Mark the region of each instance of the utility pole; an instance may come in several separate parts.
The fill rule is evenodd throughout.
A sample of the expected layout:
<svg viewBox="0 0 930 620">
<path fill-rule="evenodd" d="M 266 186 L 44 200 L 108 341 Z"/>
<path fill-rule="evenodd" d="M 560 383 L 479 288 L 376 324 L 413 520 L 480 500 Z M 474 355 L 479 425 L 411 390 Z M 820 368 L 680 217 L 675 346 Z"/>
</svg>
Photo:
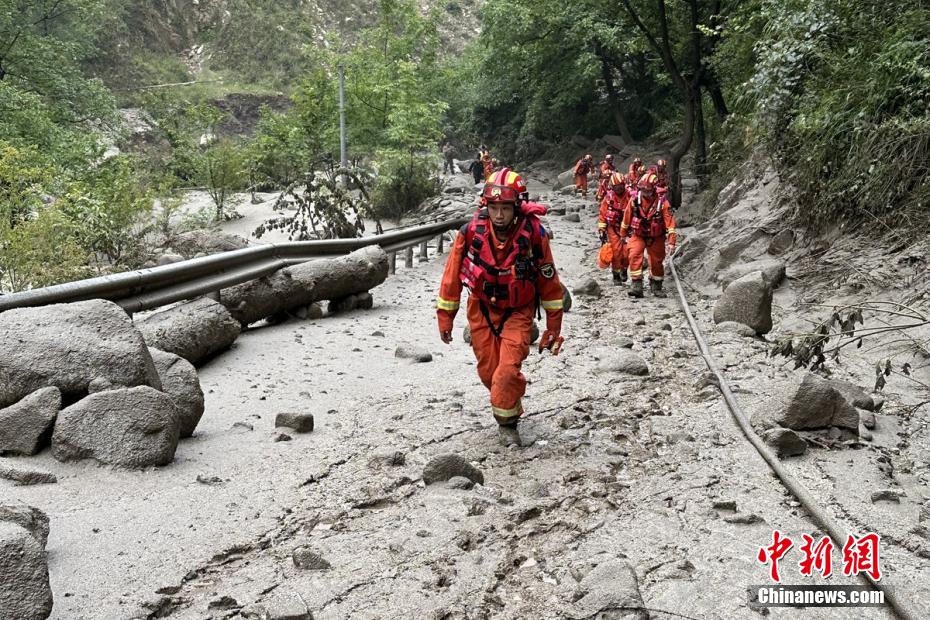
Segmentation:
<svg viewBox="0 0 930 620">
<path fill-rule="evenodd" d="M 345 101 L 344 94 L 345 84 L 344 67 L 341 63 L 338 67 L 339 79 L 339 103 L 340 125 L 340 159 L 342 168 L 347 168 L 348 163 L 347 160 L 346 131 L 345 124 Z"/>
</svg>

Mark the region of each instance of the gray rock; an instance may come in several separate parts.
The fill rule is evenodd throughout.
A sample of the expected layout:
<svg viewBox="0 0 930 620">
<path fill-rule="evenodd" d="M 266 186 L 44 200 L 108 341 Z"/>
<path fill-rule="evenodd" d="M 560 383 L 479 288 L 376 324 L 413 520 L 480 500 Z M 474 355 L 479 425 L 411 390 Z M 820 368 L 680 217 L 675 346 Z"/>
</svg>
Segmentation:
<svg viewBox="0 0 930 620">
<path fill-rule="evenodd" d="M 337 299 L 330 300 L 328 306 L 328 314 L 333 315 L 351 311 L 357 309 L 357 299 L 354 294 Z"/>
<path fill-rule="evenodd" d="M 463 341 L 468 344 L 471 344 L 471 331 L 470 326 L 466 325 L 463 329 L 462 334 Z"/>
<path fill-rule="evenodd" d="M 534 344 L 538 341 L 540 334 L 539 327 L 535 321 L 532 324 L 530 336 L 530 345 Z"/>
<path fill-rule="evenodd" d="M 795 239 L 795 234 L 793 230 L 789 229 L 783 229 L 773 237 L 766 252 L 774 256 L 778 256 L 785 253 L 794 245 Z"/>
<path fill-rule="evenodd" d="M 180 419 L 173 397 L 149 387 L 137 387 L 120 389 L 92 394 L 60 412 L 56 422 L 52 439 L 53 455 L 59 462 L 91 458 L 103 463 L 134 468 L 169 464 L 173 459 L 179 438 Z"/>
<path fill-rule="evenodd" d="M 725 321 L 717 324 L 717 330 L 725 332 L 732 332 L 744 337 L 756 337 L 756 331 L 747 325 L 734 321 Z"/>
<path fill-rule="evenodd" d="M 771 285 L 763 276 L 761 272 L 755 271 L 740 278 L 729 285 L 714 306 L 713 317 L 716 324 L 728 321 L 734 321 L 747 325 L 760 334 L 768 333 L 772 327 L 772 319 L 771 312 L 773 292 Z"/>
<path fill-rule="evenodd" d="M 837 379 L 832 379 L 831 384 L 847 401 L 855 407 L 869 411 L 877 411 L 876 404 L 872 396 L 862 388 L 850 382 Z"/>
<path fill-rule="evenodd" d="M 432 362 L 432 354 L 424 348 L 413 345 L 399 345 L 395 351 L 395 358 L 408 359 L 416 363 Z"/>
<path fill-rule="evenodd" d="M 919 512 L 918 519 L 919 523 L 930 523 L 930 501 L 926 501 L 921 507 Z"/>
<path fill-rule="evenodd" d="M 100 376 L 119 386 L 147 385 L 160 390 L 160 381 L 142 337 L 124 311 L 112 301 L 91 300 L 67 304 L 58 304 L 33 308 L 12 309 L 0 314 L 0 407 L 6 407 L 43 388 L 55 385 L 65 399 L 85 396 L 90 381 Z"/>
<path fill-rule="evenodd" d="M 484 478 L 483 473 L 458 454 L 445 454 L 432 458 L 423 469 L 422 478 L 426 484 L 448 481 L 451 477 L 462 476 L 478 484 L 484 484 Z"/>
<path fill-rule="evenodd" d="M 865 429 L 873 430 L 876 425 L 876 418 L 874 413 L 870 411 L 861 411 L 861 409 L 859 413 L 860 417 L 860 422 Z"/>
<path fill-rule="evenodd" d="M 775 450 L 780 459 L 792 456 L 798 456 L 804 454 L 807 449 L 807 444 L 805 440 L 798 435 L 795 431 L 785 428 L 774 428 L 766 431 L 763 435 L 764 441 Z"/>
<path fill-rule="evenodd" d="M 871 501 L 874 503 L 883 501 L 895 503 L 899 503 L 904 494 L 902 491 L 894 489 L 881 489 L 871 493 Z"/>
<path fill-rule="evenodd" d="M 406 462 L 406 456 L 404 452 L 391 449 L 384 449 L 375 452 L 369 460 L 369 466 L 375 468 L 386 466 L 392 467 L 403 466 Z"/>
<path fill-rule="evenodd" d="M 845 428 L 854 432 L 858 432 L 859 422 L 859 412 L 843 396 L 836 388 L 833 381 L 826 380 L 812 373 L 806 373 L 799 385 L 788 386 L 780 395 L 781 403 L 777 404 L 773 421 L 782 427 L 798 430 L 825 428 L 831 426 Z"/>
<path fill-rule="evenodd" d="M 318 303 L 313 303 L 306 306 L 306 315 L 304 318 L 307 320 L 316 320 L 320 319 L 324 316 L 324 312 L 322 306 Z"/>
<path fill-rule="evenodd" d="M 564 221 L 568 222 L 579 223 L 580 221 L 580 215 L 577 213 L 567 213 L 564 217 Z"/>
<path fill-rule="evenodd" d="M 48 516 L 42 511 L 36 508 L 22 503 L 10 501 L 0 502 L 0 522 L 8 522 L 16 524 L 25 529 L 38 541 L 44 551 L 46 547 L 50 529 Z"/>
<path fill-rule="evenodd" d="M 205 362 L 226 349 L 237 339 L 241 331 L 241 325 L 222 304 L 212 299 L 203 297 L 151 315 L 137 322 L 137 326 L 149 347 L 178 355 L 195 366 Z"/>
<path fill-rule="evenodd" d="M 363 292 L 355 295 L 356 299 L 356 305 L 357 309 L 373 309 L 373 295 L 369 292 Z"/>
<path fill-rule="evenodd" d="M 247 248 L 249 244 L 247 239 L 237 235 L 209 230 L 195 230 L 176 235 L 170 244 L 171 248 L 184 257 L 190 258 L 202 253 L 207 255 Z"/>
<path fill-rule="evenodd" d="M 583 595 L 574 603 L 574 612 L 571 617 L 578 618 L 596 618 L 606 620 L 648 620 L 649 614 L 645 609 L 638 585 L 636 574 L 630 565 L 618 559 L 611 559 L 599 564 L 580 581 L 578 593 Z"/>
<path fill-rule="evenodd" d="M 308 433 L 313 431 L 314 427 L 314 417 L 311 413 L 301 412 L 284 412 L 276 415 L 275 423 L 275 427 L 283 427 L 290 428 L 299 433 Z"/>
<path fill-rule="evenodd" d="M 169 253 L 159 255 L 156 261 L 156 266 L 162 266 L 171 264 L 183 261 L 185 257 L 179 254 Z"/>
<path fill-rule="evenodd" d="M 623 336 L 619 336 L 611 341 L 611 346 L 616 348 L 631 349 L 634 345 L 634 341 L 627 337 Z"/>
<path fill-rule="evenodd" d="M 164 392 L 173 398 L 178 410 L 180 418 L 180 437 L 184 438 L 192 436 L 204 412 L 204 396 L 196 369 L 190 362 L 174 354 L 150 348 L 150 352 L 162 383 Z"/>
<path fill-rule="evenodd" d="M 40 543 L 24 528 L 14 523 L 0 522 L 0 618 L 20 620 L 42 620 L 51 614 L 53 603 L 53 597 L 50 585 L 46 554 Z"/>
<path fill-rule="evenodd" d="M 119 388 L 122 386 L 117 386 L 105 378 L 101 377 L 96 377 L 90 381 L 87 388 L 88 394 L 90 394 Z"/>
<path fill-rule="evenodd" d="M 562 282 L 563 296 L 563 312 L 569 312 L 572 306 L 573 301 L 571 294 L 566 286 Z"/>
<path fill-rule="evenodd" d="M 778 286 L 784 279 L 786 271 L 786 266 L 785 261 L 778 259 L 763 259 L 734 265 L 718 274 L 717 279 L 725 288 L 731 283 L 754 271 L 761 271 L 765 279 L 773 288 Z"/>
<path fill-rule="evenodd" d="M 452 489 L 463 490 L 469 490 L 474 486 L 474 482 L 468 478 L 461 476 L 454 476 L 448 480 L 446 484 L 448 488 Z"/>
<path fill-rule="evenodd" d="M 8 463 L 5 459 L 0 459 L 0 478 L 14 482 L 14 486 L 30 486 L 40 484 L 52 484 L 57 482 L 57 478 L 54 474 L 33 468 L 27 468 L 17 464 Z"/>
<path fill-rule="evenodd" d="M 575 287 L 573 291 L 575 294 L 588 296 L 597 298 L 601 296 L 601 289 L 597 281 L 593 279 L 588 279 L 583 283 Z"/>
<path fill-rule="evenodd" d="M 735 513 L 737 514 L 723 516 L 723 520 L 728 523 L 737 524 L 744 524 L 749 525 L 765 521 L 760 516 L 754 513 Z"/>
<path fill-rule="evenodd" d="M 61 407 L 61 393 L 57 387 L 48 387 L 36 391 L 11 406 L 0 410 L 0 454 L 35 455 L 43 446 L 43 438 L 47 442 L 47 435 Z"/>
<path fill-rule="evenodd" d="M 620 349 L 610 353 L 610 354 L 600 360 L 596 368 L 596 372 L 601 373 L 621 373 L 639 376 L 644 376 L 649 374 L 649 367 L 645 360 L 637 354 L 627 349 Z"/>
<path fill-rule="evenodd" d="M 310 547 L 302 546 L 294 549 L 292 553 L 292 560 L 296 568 L 304 570 L 326 570 L 331 568 L 330 562 L 323 558 L 321 554 Z"/>
</svg>

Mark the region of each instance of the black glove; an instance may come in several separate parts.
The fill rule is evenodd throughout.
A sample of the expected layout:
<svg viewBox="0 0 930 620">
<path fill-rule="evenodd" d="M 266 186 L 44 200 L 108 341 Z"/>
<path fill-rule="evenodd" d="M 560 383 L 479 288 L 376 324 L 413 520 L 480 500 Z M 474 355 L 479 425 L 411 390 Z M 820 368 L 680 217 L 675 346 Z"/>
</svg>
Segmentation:
<svg viewBox="0 0 930 620">
<path fill-rule="evenodd" d="M 600 241 L 602 245 L 608 242 L 608 236 L 606 231 L 602 230 L 598 233 Z"/>
</svg>

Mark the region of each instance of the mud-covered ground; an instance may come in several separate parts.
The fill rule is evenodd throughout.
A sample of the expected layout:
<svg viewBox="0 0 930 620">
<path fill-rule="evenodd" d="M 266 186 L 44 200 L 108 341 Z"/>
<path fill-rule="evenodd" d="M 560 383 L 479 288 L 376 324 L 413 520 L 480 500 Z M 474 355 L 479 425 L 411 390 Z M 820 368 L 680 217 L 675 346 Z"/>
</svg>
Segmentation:
<svg viewBox="0 0 930 620">
<path fill-rule="evenodd" d="M 636 617 L 633 612 L 597 608 L 596 588 L 630 594 L 635 587 L 623 580 L 594 583 L 592 568 L 619 560 L 632 566 L 644 604 L 652 618 L 754 618 L 763 613 L 747 606 L 747 586 L 768 583 L 768 569 L 755 559 L 777 529 L 797 539 L 817 529 L 739 432 L 717 392 L 700 380 L 706 370 L 675 298 L 632 300 L 593 264 L 597 245 L 593 204 L 554 194 L 537 182 L 532 188 L 554 207 L 582 207 L 579 224 L 550 215 L 556 262 L 569 289 L 593 276 L 604 290 L 599 298 L 577 295 L 564 323 L 565 347 L 559 358 L 532 352 L 523 369 L 529 378 L 522 429 L 528 447 L 501 447 L 470 347 L 461 340 L 462 315 L 451 347 L 438 339 L 433 307 L 444 256 L 403 269 L 374 291 L 375 309 L 249 330 L 225 353 L 200 369 L 207 410 L 193 439 L 182 441 L 172 466 L 141 472 L 118 471 L 88 463 L 59 465 L 47 453 L 29 461 L 58 475 L 57 485 L 5 488 L 4 492 L 46 511 L 52 519 L 48 550 L 56 618 L 237 618 L 261 605 L 271 610 L 309 610 L 315 618 L 533 618 Z M 887 581 L 916 610 L 930 609 L 929 547 L 917 515 L 927 489 L 927 423 L 920 410 L 905 421 L 899 413 L 911 393 L 891 395 L 870 441 L 854 447 L 813 448 L 788 466 L 837 519 L 852 530 L 882 533 L 881 564 Z M 688 294 L 717 359 L 748 408 L 764 407 L 772 384 L 792 371 L 784 360 L 767 358 L 768 343 L 715 329 L 710 318 L 714 293 L 695 268 Z M 465 456 L 483 472 L 485 483 L 466 490 L 421 483 L 423 465 L 446 452 Z M 786 618 L 888 618 L 887 609 L 771 609 L 768 615 Z M 284 440 L 273 424 L 277 412 L 310 410 L 317 420 L 314 432 Z M 650 367 L 645 378 L 597 368 L 628 342 Z M 801 577 L 795 548 L 781 564 L 784 583 L 857 584 L 840 575 L 841 556 L 834 555 L 835 574 L 827 580 Z M 432 351 L 433 362 L 414 364 L 393 356 L 400 344 L 417 344 Z M 779 320 L 786 322 L 802 282 L 794 277 L 779 296 Z M 900 503 L 870 502 L 870 491 L 901 485 L 908 491 Z M 310 549 L 322 559 L 317 570 L 297 569 L 291 555 L 298 548 Z M 866 357 L 843 369 L 864 383 L 871 377 Z M 882 464 L 910 462 L 890 474 Z"/>
</svg>

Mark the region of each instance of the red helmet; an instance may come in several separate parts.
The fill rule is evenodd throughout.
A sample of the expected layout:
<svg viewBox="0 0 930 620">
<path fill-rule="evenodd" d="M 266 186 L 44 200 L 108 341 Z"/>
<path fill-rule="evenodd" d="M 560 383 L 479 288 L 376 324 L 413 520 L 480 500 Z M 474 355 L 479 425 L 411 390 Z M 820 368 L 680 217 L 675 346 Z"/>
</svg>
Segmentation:
<svg viewBox="0 0 930 620">
<path fill-rule="evenodd" d="M 593 156 L 590 154 L 586 154 L 584 157 L 585 160 L 589 161 L 593 159 Z"/>
<path fill-rule="evenodd" d="M 620 172 L 614 172 L 610 177 L 609 184 L 612 189 L 617 192 L 621 192 L 625 187 L 625 179 L 624 175 Z"/>
<path fill-rule="evenodd" d="M 528 198 L 526 183 L 521 176 L 506 167 L 493 173 L 488 179 L 482 191 L 480 203 L 483 207 L 490 202 L 499 202 L 512 203 L 517 206 Z"/>
<path fill-rule="evenodd" d="M 655 191 L 658 179 L 654 173 L 648 173 L 639 180 L 638 187 L 639 191 L 653 192 Z"/>
<path fill-rule="evenodd" d="M 612 162 L 614 158 L 615 157 L 611 154 L 606 154 L 605 157 L 605 161 L 610 162 Z"/>
<path fill-rule="evenodd" d="M 643 163 L 641 158 L 640 157 L 636 157 L 633 161 L 633 167 L 638 168 L 643 165 L 641 164 Z"/>
</svg>

